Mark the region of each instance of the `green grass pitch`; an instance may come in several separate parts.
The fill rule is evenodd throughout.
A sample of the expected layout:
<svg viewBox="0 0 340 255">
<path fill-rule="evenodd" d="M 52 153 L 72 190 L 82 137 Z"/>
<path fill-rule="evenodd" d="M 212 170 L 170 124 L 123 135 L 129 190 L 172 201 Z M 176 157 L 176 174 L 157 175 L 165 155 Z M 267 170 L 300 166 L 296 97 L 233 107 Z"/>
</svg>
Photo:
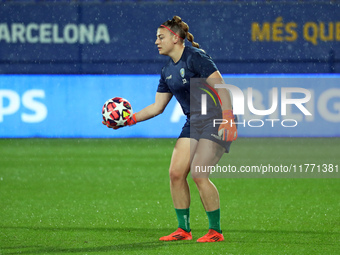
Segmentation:
<svg viewBox="0 0 340 255">
<path fill-rule="evenodd" d="M 178 227 L 169 189 L 168 167 L 175 139 L 0 139 L 0 254 L 340 254 L 340 178 L 212 178 L 219 191 L 221 200 L 221 224 L 225 238 L 225 242 L 200 244 L 195 241 L 207 232 L 208 222 L 194 183 L 189 177 L 191 192 L 191 225 L 193 236 L 193 241 L 169 242 L 159 242 L 158 237 L 171 233 Z M 231 165 L 281 164 L 328 163 L 340 165 L 340 138 L 239 138 L 232 146 L 228 160 Z"/>
</svg>

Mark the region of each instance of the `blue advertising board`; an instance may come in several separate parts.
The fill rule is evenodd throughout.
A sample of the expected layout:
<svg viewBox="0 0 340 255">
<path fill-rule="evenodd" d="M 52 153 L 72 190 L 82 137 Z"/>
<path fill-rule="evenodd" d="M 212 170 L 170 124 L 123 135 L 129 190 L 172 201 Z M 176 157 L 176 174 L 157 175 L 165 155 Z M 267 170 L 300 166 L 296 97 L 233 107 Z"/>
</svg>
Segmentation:
<svg viewBox="0 0 340 255">
<path fill-rule="evenodd" d="M 153 103 L 158 84 L 159 76 L 155 75 L 0 75 L 0 138 L 9 138 L 40 137 L 59 138 L 72 138 L 145 137 L 168 138 L 178 137 L 186 118 L 176 100 L 172 99 L 163 114 L 144 122 L 137 123 L 137 125 L 116 130 L 109 129 L 101 123 L 102 119 L 101 110 L 105 101 L 113 97 L 119 96 L 129 100 L 135 112 Z M 225 82 L 234 86 L 241 92 L 243 98 L 238 98 L 236 103 L 234 94 L 234 110 L 238 115 L 238 131 L 240 137 L 331 137 L 340 136 L 340 75 L 224 75 Z M 270 114 L 260 115 L 266 111 L 271 109 Z"/>
<path fill-rule="evenodd" d="M 132 105 L 134 112 L 154 102 L 159 77 L 153 76 L 103 76 L 89 75 L 81 76 L 77 75 L 73 76 L 62 75 L 58 76 L 48 75 L 6 75 L 0 77 L 0 101 L 1 105 L 0 114 L 0 137 L 172 137 L 178 134 L 182 125 L 177 122 L 185 121 L 184 117 L 176 117 L 176 121 L 171 122 L 170 119 L 176 107 L 173 99 L 165 114 L 154 119 L 137 125 L 133 127 L 124 128 L 116 131 L 109 129 L 102 124 L 102 108 L 107 99 L 118 96 L 128 99 Z"/>
<path fill-rule="evenodd" d="M 177 14 L 188 23 L 196 41 L 213 57 L 222 73 L 317 73 L 340 72 L 340 3 L 276 3 L 270 3 L 197 3 L 128 3 L 74 4 L 22 4 L 4 3 L 0 4 L 0 73 L 59 73 L 136 74 L 158 74 L 165 61 L 163 56 L 159 56 L 155 43 L 157 28 L 166 20 Z"/>
</svg>

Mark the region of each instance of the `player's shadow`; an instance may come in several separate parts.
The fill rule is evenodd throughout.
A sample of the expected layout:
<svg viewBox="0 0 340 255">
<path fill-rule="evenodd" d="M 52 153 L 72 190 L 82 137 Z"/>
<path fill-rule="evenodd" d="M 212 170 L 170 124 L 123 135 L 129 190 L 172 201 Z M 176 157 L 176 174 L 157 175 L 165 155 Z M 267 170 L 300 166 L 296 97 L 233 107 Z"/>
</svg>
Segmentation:
<svg viewBox="0 0 340 255">
<path fill-rule="evenodd" d="M 193 245 L 197 244 L 194 239 L 192 241 L 170 242 L 166 242 L 158 241 L 158 237 L 163 233 L 170 233 L 173 229 L 135 228 L 126 229 L 120 228 L 86 228 L 81 227 L 77 228 L 69 227 L 58 228 L 52 227 L 9 227 L 0 226 L 0 229 L 4 230 L 9 229 L 23 229 L 39 231 L 64 232 L 99 232 L 101 231 L 110 233 L 122 233 L 125 235 L 133 234 L 134 238 L 130 243 L 123 243 L 119 240 L 115 239 L 113 234 L 112 244 L 104 246 L 93 246 L 93 243 L 89 244 L 84 244 L 83 246 L 92 246 L 90 247 L 80 247 L 74 248 L 60 247 L 49 246 L 51 247 L 41 246 L 22 246 L 0 247 L 0 255 L 2 250 L 6 250 L 6 254 L 46 254 L 53 253 L 57 254 L 70 253 L 80 253 L 84 254 L 90 252 L 95 254 L 101 252 L 122 252 L 137 251 L 141 250 L 146 251 L 171 245 L 172 246 L 180 246 Z M 308 231 L 274 230 L 247 230 L 225 229 L 225 236 L 227 244 L 235 242 L 240 243 L 250 243 L 254 242 L 259 243 L 273 243 L 280 242 L 282 236 L 307 235 L 328 235 L 330 236 L 334 235 L 339 236 L 339 232 Z M 286 243 L 305 244 L 310 244 L 314 241 L 287 239 Z M 238 236 L 245 234 L 253 236 L 242 240 Z M 195 229 L 196 232 L 204 233 L 206 229 Z M 143 238 L 145 240 L 156 240 L 142 242 Z M 135 240 L 137 235 L 137 242 L 132 242 Z M 334 243 L 330 243 L 327 245 L 334 245 Z"/>
<path fill-rule="evenodd" d="M 0 226 L 0 229 L 23 229 L 39 231 L 64 232 L 64 231 L 71 232 L 83 231 L 96 232 L 100 231 L 107 232 L 126 232 L 130 232 L 134 234 L 139 233 L 142 235 L 138 242 L 132 242 L 137 238 L 133 239 L 130 243 L 116 243 L 121 241 L 119 240 L 112 239 L 112 244 L 105 246 L 79 247 L 75 248 L 57 247 L 49 246 L 51 247 L 39 246 L 16 246 L 0 247 L 0 255 L 2 250 L 7 250 L 6 254 L 44 254 L 53 253 L 57 254 L 68 253 L 93 253 L 95 254 L 101 252 L 123 252 L 143 250 L 144 251 L 149 249 L 151 250 L 160 247 L 169 245 L 169 242 L 163 242 L 158 240 L 160 229 L 155 229 L 147 228 L 149 229 L 135 228 L 126 229 L 118 228 L 81 228 L 65 227 L 61 228 L 55 227 L 12 227 Z M 197 242 L 183 241 L 180 242 L 171 242 L 171 245 L 191 245 Z M 141 240 L 146 237 L 150 239 L 155 235 L 155 241 L 148 241 L 142 242 Z M 174 229 L 166 229 L 162 228 L 162 232 L 170 232 Z M 20 251 L 13 251 L 18 250 Z"/>
<path fill-rule="evenodd" d="M 95 254 L 101 252 L 121 252 L 126 251 L 124 252 L 135 251 L 145 251 L 149 249 L 153 250 L 153 249 L 167 245 L 169 245 L 164 242 L 158 241 L 152 242 L 141 242 L 126 244 L 122 244 L 94 247 L 72 248 L 50 247 L 39 247 L 35 246 L 33 250 L 32 247 L 9 247 L 12 249 L 16 249 L 25 248 L 25 250 L 21 250 L 16 252 L 7 252 L 4 254 L 44 254 L 53 253 L 57 254 L 68 253 L 78 253 L 82 254 L 91 253 Z M 171 246 L 172 245 L 189 245 L 195 243 L 189 242 L 184 241 L 182 242 L 172 242 Z M 4 250 L 9 248 L 3 247 Z"/>
</svg>

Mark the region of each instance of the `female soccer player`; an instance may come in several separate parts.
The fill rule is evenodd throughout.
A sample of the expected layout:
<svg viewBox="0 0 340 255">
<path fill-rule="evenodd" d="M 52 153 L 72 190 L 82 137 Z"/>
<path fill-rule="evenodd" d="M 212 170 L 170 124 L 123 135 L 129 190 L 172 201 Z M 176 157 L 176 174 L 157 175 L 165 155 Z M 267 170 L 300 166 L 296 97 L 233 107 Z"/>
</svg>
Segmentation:
<svg viewBox="0 0 340 255">
<path fill-rule="evenodd" d="M 218 115 L 214 114 L 208 118 L 224 119 L 223 124 L 213 127 L 206 115 L 202 115 L 199 109 L 190 109 L 190 78 L 202 78 L 206 84 L 206 89 L 216 93 L 214 85 L 224 83 L 221 75 L 213 61 L 203 50 L 199 49 L 199 44 L 195 42 L 187 24 L 175 15 L 172 20 L 165 21 L 158 29 L 155 43 L 160 54 L 170 57 L 168 63 L 163 67 L 160 80 L 155 98 L 155 102 L 136 113 L 128 121 L 128 126 L 154 117 L 162 113 L 173 96 L 175 96 L 182 108 L 187 120 L 178 139 L 174 148 L 169 169 L 171 194 L 178 221 L 178 229 L 171 234 L 160 238 L 161 241 L 192 240 L 189 217 L 190 195 L 187 177 L 190 171 L 198 190 L 209 220 L 209 230 L 207 234 L 197 240 L 197 242 L 215 242 L 224 240 L 220 225 L 220 210 L 219 195 L 217 189 L 209 179 L 209 172 L 199 173 L 195 171 L 196 167 L 206 167 L 216 165 L 224 153 L 229 151 L 230 143 L 237 139 L 237 134 L 229 91 L 225 89 L 217 89 L 220 101 Z M 186 37 L 193 46 L 185 46 Z M 207 109 L 212 102 L 208 101 Z M 103 122 L 106 126 L 111 127 L 107 123 Z"/>
</svg>

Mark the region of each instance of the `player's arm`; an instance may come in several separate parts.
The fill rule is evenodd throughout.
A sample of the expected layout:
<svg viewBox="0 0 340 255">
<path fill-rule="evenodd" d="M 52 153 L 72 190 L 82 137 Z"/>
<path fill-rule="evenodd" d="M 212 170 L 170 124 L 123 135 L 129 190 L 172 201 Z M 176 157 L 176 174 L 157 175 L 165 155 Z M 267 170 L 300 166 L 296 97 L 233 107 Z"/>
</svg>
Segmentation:
<svg viewBox="0 0 340 255">
<path fill-rule="evenodd" d="M 136 122 L 139 122 L 147 120 L 156 116 L 162 113 L 168 104 L 172 97 L 172 93 L 163 93 L 157 92 L 155 98 L 155 102 L 136 113 L 135 114 Z"/>
<path fill-rule="evenodd" d="M 228 90 L 224 88 L 220 88 L 216 89 L 218 94 L 221 99 L 222 103 L 222 110 L 232 110 L 232 105 L 231 98 L 230 94 Z M 212 87 L 215 87 L 215 84 L 225 84 L 224 80 L 223 80 L 222 76 L 219 71 L 216 71 L 210 75 L 207 79 L 207 83 Z"/>
<path fill-rule="evenodd" d="M 127 125 L 130 126 L 135 124 L 138 122 L 144 121 L 154 117 L 162 113 L 171 99 L 172 97 L 172 93 L 163 93 L 157 92 L 155 98 L 155 102 L 152 104 L 146 107 L 140 111 L 132 115 L 127 121 Z M 121 127 L 113 127 L 108 124 L 108 123 L 103 121 L 102 123 L 108 127 L 110 128 L 117 129 Z"/>
<path fill-rule="evenodd" d="M 236 125 L 234 121 L 235 119 L 232 108 L 231 96 L 230 95 L 229 90 L 228 90 L 224 88 L 218 88 L 217 91 L 222 103 L 221 108 L 222 106 L 222 117 L 224 121 L 223 122 L 220 126 L 218 130 L 218 132 L 222 139 L 226 141 L 233 141 L 237 139 L 237 132 Z M 219 71 L 216 71 L 210 75 L 206 80 L 209 85 L 215 88 L 215 84 L 225 84 L 225 83 Z"/>
</svg>

